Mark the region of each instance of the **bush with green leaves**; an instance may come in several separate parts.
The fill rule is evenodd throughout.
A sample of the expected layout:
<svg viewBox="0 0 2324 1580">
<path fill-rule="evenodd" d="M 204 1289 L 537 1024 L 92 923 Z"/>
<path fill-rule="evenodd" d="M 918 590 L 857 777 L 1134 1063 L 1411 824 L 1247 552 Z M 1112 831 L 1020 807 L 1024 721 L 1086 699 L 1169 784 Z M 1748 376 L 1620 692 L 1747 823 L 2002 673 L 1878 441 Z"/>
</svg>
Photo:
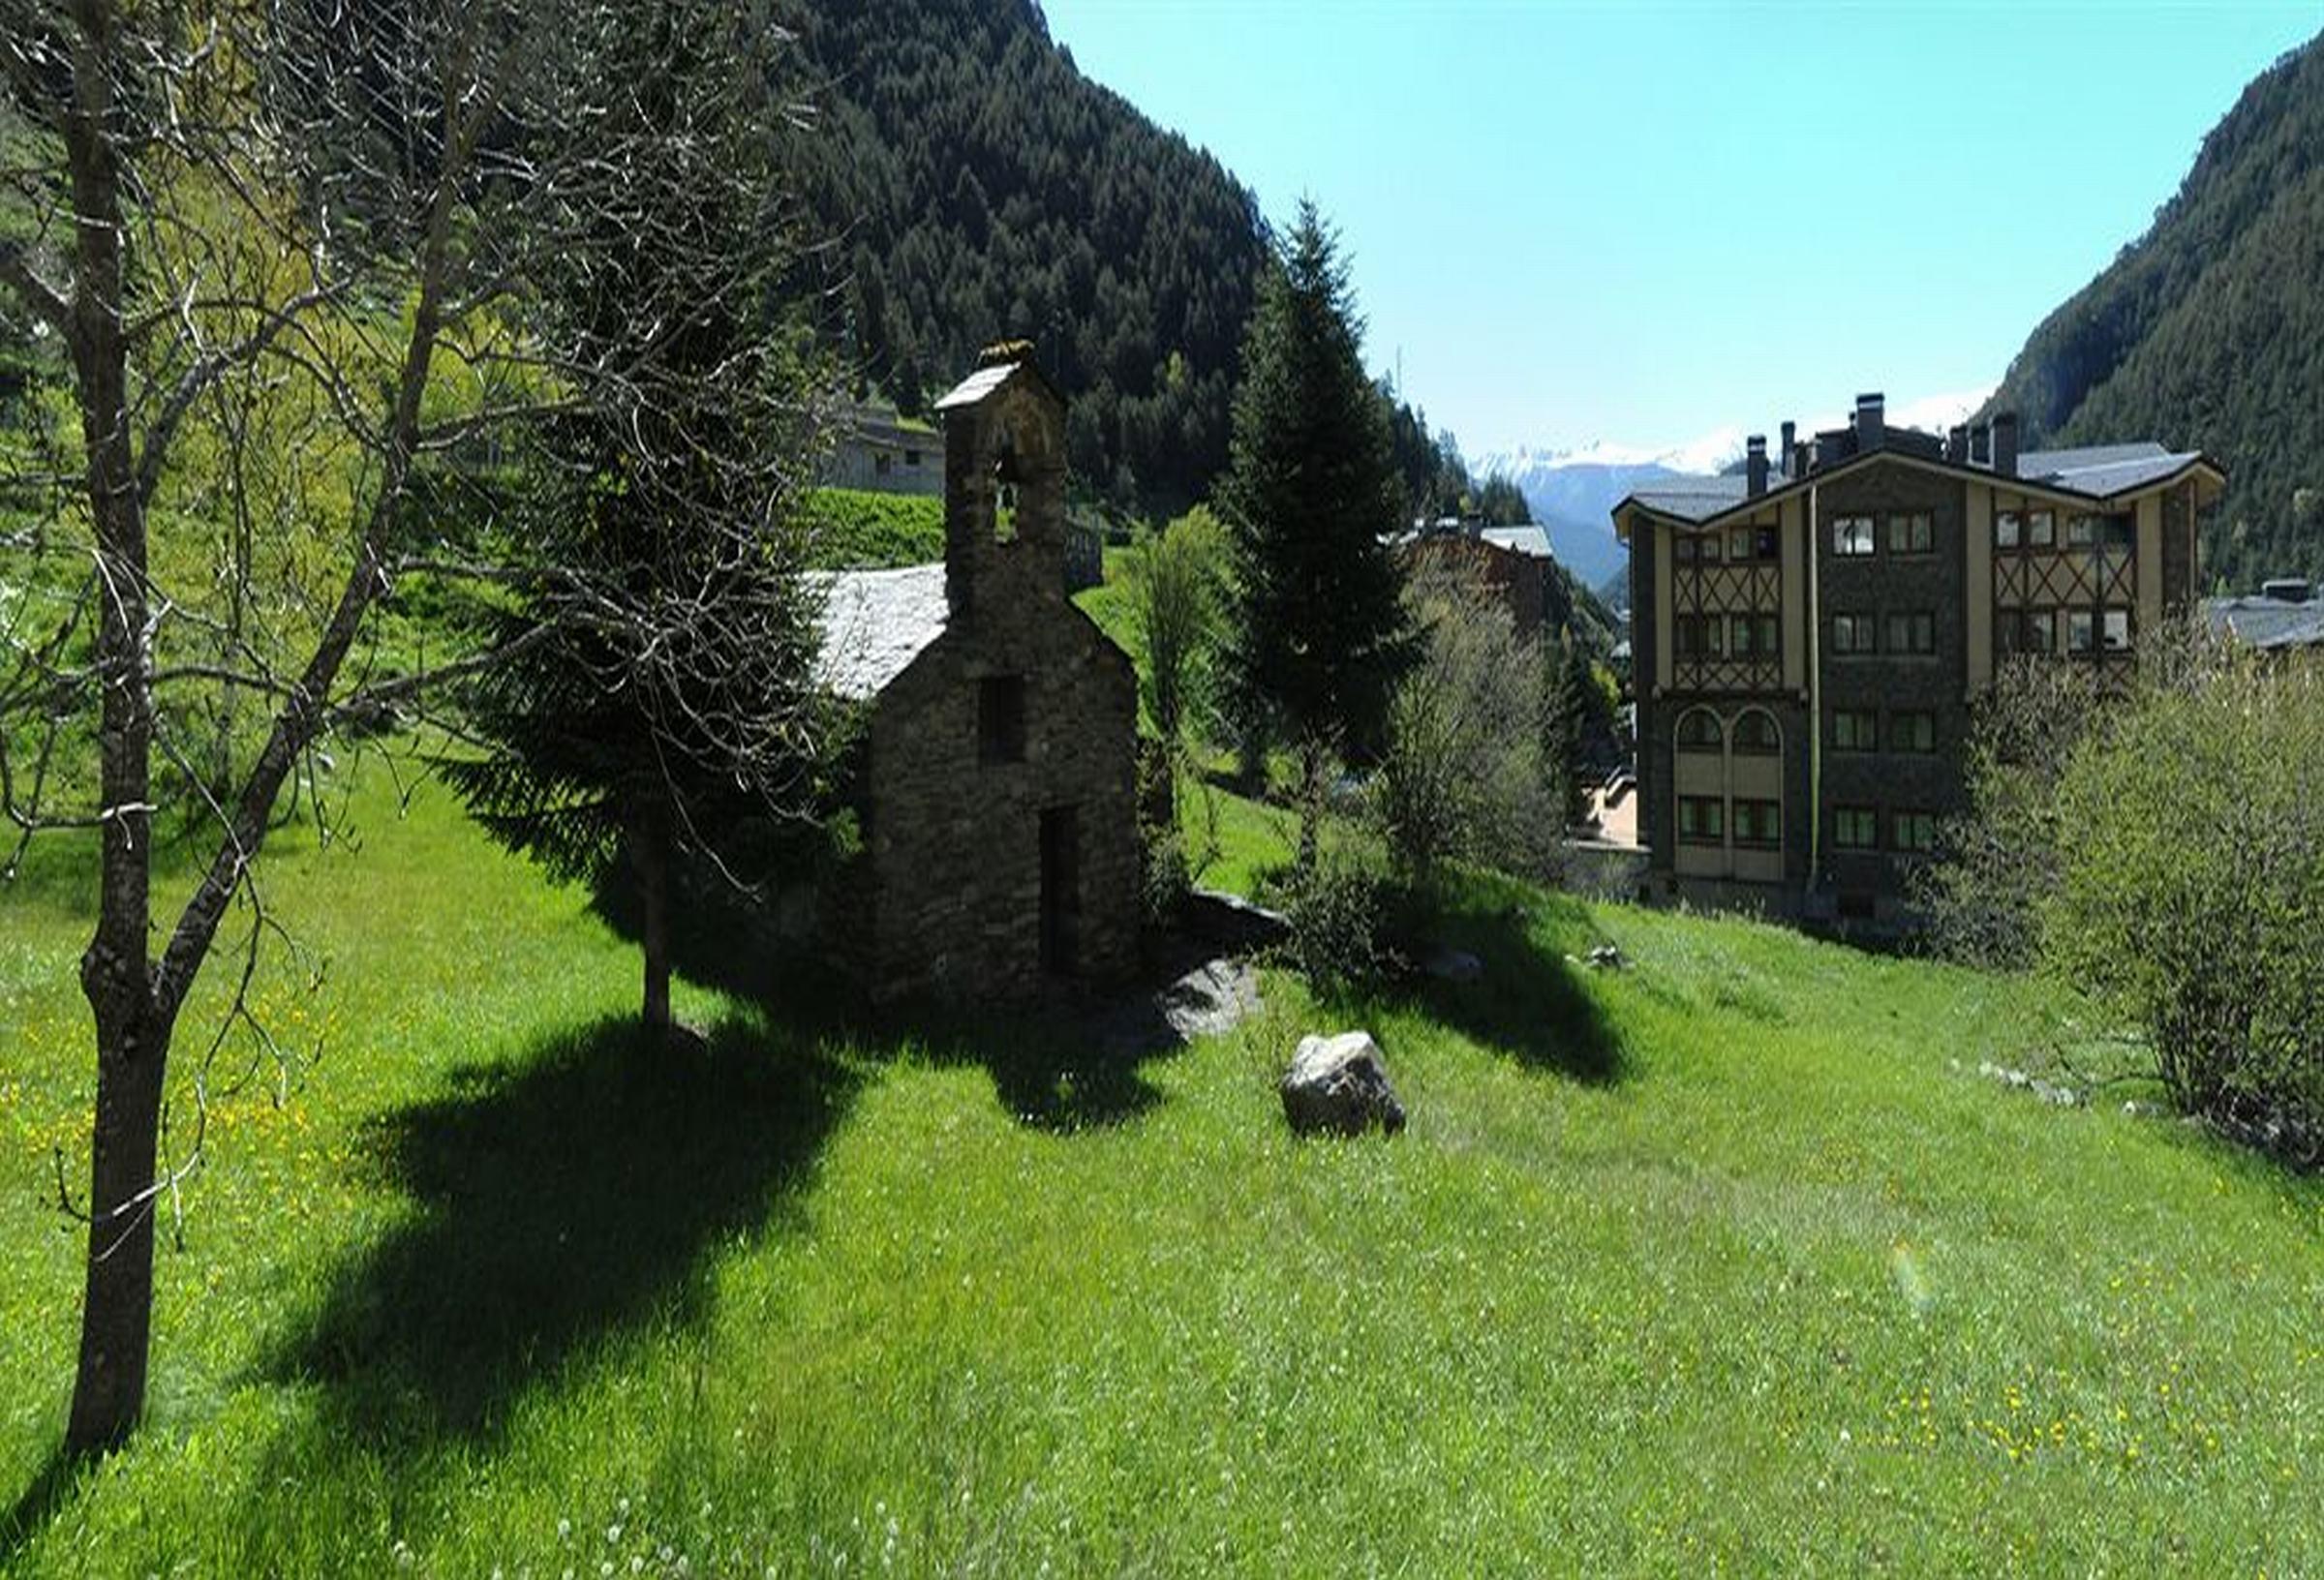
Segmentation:
<svg viewBox="0 0 2324 1580">
<path fill-rule="evenodd" d="M 1389 869 L 1366 842 L 1340 840 L 1323 842 L 1313 863 L 1289 869 L 1277 894 L 1290 926 L 1284 947 L 1290 964 L 1317 990 L 1359 985 L 1376 979 L 1393 966 L 1392 924 L 1400 908 L 1400 891 Z"/>
<path fill-rule="evenodd" d="M 2105 707 L 2065 758 L 2048 811 L 2056 879 L 2034 906 L 2041 965 L 2145 1033 L 2156 1074 L 2179 1107 L 2306 1148 L 2324 1143 L 2324 669 L 2310 662 L 2272 663 L 2248 651 L 2185 636 L 2155 653 L 2134 695 Z"/>
<path fill-rule="evenodd" d="M 1420 665 L 1402 680 L 1391 704 L 1387 748 L 1370 782 L 1369 808 L 1400 875 L 1423 887 L 1447 860 L 1466 859 L 1530 874 L 1542 866 L 1561 823 L 1557 775 L 1544 755 L 1539 658 L 1517 636 L 1506 607 L 1481 580 L 1444 562 L 1433 562 L 1414 575 L 1405 597 L 1410 619 L 1423 636 Z"/>
</svg>

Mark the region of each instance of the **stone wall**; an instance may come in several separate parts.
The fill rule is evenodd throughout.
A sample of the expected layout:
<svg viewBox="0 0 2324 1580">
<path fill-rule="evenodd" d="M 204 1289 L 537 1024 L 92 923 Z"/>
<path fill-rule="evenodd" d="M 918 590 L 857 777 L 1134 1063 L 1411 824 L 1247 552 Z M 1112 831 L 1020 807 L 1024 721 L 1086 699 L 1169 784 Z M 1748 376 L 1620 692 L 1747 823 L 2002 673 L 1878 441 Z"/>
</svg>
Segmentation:
<svg viewBox="0 0 2324 1580">
<path fill-rule="evenodd" d="M 1142 860 L 1135 816 L 1136 682 L 1128 657 L 1060 595 L 1036 607 L 983 608 L 974 625 L 942 636 L 881 694 L 872 720 L 868 765 L 869 978 L 876 995 L 920 992 L 983 1001 L 1026 999 L 1055 986 L 1042 966 L 1041 819 L 1049 807 L 1078 807 L 1078 961 L 1067 981 L 1117 978 L 1137 962 Z M 980 751 L 978 683 L 994 676 L 1021 676 L 1024 685 L 1024 755 L 1019 762 L 986 762 Z"/>
<path fill-rule="evenodd" d="M 862 924 L 870 985 L 877 997 L 918 992 L 981 1002 L 1018 1000 L 1128 972 L 1136 964 L 1142 908 L 1142 852 L 1136 820 L 1137 684 L 1130 658 L 1066 598 L 1063 403 L 1030 364 L 985 368 L 945 400 L 947 628 L 877 696 L 871 718 L 865 774 L 869 882 Z M 1045 870 L 1059 879 L 1055 896 L 1045 896 Z"/>
</svg>

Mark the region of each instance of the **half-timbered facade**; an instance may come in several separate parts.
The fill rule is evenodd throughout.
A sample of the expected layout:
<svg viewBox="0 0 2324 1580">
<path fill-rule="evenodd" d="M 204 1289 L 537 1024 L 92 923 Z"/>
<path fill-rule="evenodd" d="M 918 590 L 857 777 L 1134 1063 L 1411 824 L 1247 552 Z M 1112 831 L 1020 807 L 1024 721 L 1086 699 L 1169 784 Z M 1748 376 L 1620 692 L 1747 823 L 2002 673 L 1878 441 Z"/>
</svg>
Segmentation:
<svg viewBox="0 0 2324 1580">
<path fill-rule="evenodd" d="M 2196 520 L 2224 488 L 2221 471 L 2204 456 L 2146 443 L 2019 453 L 2013 416 L 1942 437 L 1885 425 L 1881 396 L 1860 396 L 1852 424 L 1800 441 L 1787 423 L 1775 457 L 1755 437 L 1739 475 L 1661 481 L 1616 506 L 1615 529 L 1630 543 L 1641 826 L 1658 893 L 1814 917 L 1901 923 L 1908 869 L 1932 851 L 1940 820 L 1960 808 L 1971 700 L 2014 654 L 2033 652 L 2126 675 L 2139 634 L 2196 597 Z"/>
</svg>

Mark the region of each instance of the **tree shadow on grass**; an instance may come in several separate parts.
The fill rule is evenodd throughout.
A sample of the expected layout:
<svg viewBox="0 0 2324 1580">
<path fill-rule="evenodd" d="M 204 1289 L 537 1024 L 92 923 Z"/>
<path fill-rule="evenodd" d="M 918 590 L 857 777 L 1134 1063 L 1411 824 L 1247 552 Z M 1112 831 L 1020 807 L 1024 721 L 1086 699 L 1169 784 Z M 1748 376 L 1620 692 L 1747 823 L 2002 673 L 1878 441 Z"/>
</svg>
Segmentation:
<svg viewBox="0 0 2324 1580">
<path fill-rule="evenodd" d="M 52 1449 L 28 1482 L 20 1495 L 0 1518 L 0 1571 L 6 1571 L 47 1526 L 52 1516 L 70 1501 L 79 1485 L 80 1474 L 89 1463 L 67 1454 L 61 1443 Z"/>
<path fill-rule="evenodd" d="M 1582 980 L 1590 969 L 1572 960 L 1600 941 L 1585 906 L 1566 896 L 1524 894 L 1492 886 L 1433 909 L 1423 927 L 1428 943 L 1474 956 L 1483 967 L 1482 977 L 1469 983 L 1444 981 L 1421 971 L 1375 992 L 1383 1005 L 1421 1013 L 1518 1062 L 1589 1084 L 1610 1084 L 1624 1078 L 1626 1057 L 1620 1032 Z"/>
<path fill-rule="evenodd" d="M 845 1039 L 866 1048 L 914 1047 L 939 1067 L 981 1066 L 991 1074 L 997 1102 L 1024 1125 L 1063 1134 L 1128 1123 L 1157 1105 L 1162 1094 L 1141 1072 L 1147 1061 L 1175 1052 L 1186 1042 L 1171 1018 L 1185 1007 L 1178 977 L 1211 953 L 1175 936 L 1157 940 L 1137 979 L 1108 988 L 1068 988 L 1054 1002 L 1037 1007 L 962 1005 L 925 998 L 874 1004 L 841 967 L 815 953 L 812 929 L 771 922 L 768 909 L 698 873 L 674 910 L 670 940 L 673 967 L 684 979 L 767 1008 L 794 1031 Z M 591 910 L 619 935 L 633 942 L 641 935 L 635 895 L 618 871 L 591 894 Z"/>
<path fill-rule="evenodd" d="M 453 1093 L 387 1115 L 369 1137 L 374 1161 L 419 1209 L 336 1273 L 321 1302 L 264 1364 L 273 1379 L 325 1383 L 330 1426 L 364 1440 L 408 1443 L 494 1436 L 514 1401 L 599 1339 L 655 1321 L 699 1322 L 706 1314 L 711 1260 L 736 1237 L 797 1223 L 815 1160 L 852 1097 L 858 1076 L 813 1051 L 743 1021 L 721 1024 L 704 1044 L 664 1045 L 625 1020 L 605 1022 L 556 1040 L 509 1066 L 457 1071 Z"/>
</svg>

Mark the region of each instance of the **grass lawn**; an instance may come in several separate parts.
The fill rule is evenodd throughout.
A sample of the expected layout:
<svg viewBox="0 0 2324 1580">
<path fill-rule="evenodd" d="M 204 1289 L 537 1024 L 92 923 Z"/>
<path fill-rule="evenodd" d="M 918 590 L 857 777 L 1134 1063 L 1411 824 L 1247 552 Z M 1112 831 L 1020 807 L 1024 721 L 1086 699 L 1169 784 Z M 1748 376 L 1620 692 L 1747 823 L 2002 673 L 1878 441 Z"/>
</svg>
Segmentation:
<svg viewBox="0 0 2324 1580">
<path fill-rule="evenodd" d="M 493 849 L 430 787 L 400 821 L 378 775 L 359 787 L 361 847 L 321 851 L 291 830 L 268 870 L 276 904 L 329 969 L 320 992 L 269 978 L 271 1018 L 321 1060 L 279 1088 L 233 1045 L 214 1065 L 207 1164 L 185 1186 L 182 1245 L 163 1250 L 150 1423 L 130 1449 L 77 1479 L 46 1476 L 69 1391 L 81 1240 L 55 1207 L 55 1152 L 80 1189 L 90 1053 L 72 970 L 87 930 L 77 848 L 51 846 L 0 912 L 0 1570 L 30 1575 L 989 1573 L 1942 1572 L 2296 1574 L 2324 1565 L 2324 1190 L 2167 1122 L 2051 1108 L 1972 1075 L 2044 1032 L 2052 1012 L 2024 985 L 1844 952 L 1763 927 L 1570 902 L 1480 881 L 1452 929 L 1488 963 L 1483 983 L 1320 1006 L 1272 974 L 1265 1013 L 1229 1037 L 1115 1066 L 1035 1026 L 850 1030 L 689 987 L 681 1013 L 717 1029 L 707 1057 L 642 1053 L 624 1033 L 636 958 L 583 901 Z M 1299 1144 L 1282 1127 L 1270 1082 L 1301 1031 L 1355 1024 L 1378 1033 L 1413 1117 L 1400 1139 Z M 1261 865 L 1269 814 L 1236 804 L 1242 870 Z M 1604 937 L 1636 964 L 1601 977 L 1563 962 Z M 212 1025 L 198 1004 L 179 1036 L 182 1078 Z"/>
</svg>

